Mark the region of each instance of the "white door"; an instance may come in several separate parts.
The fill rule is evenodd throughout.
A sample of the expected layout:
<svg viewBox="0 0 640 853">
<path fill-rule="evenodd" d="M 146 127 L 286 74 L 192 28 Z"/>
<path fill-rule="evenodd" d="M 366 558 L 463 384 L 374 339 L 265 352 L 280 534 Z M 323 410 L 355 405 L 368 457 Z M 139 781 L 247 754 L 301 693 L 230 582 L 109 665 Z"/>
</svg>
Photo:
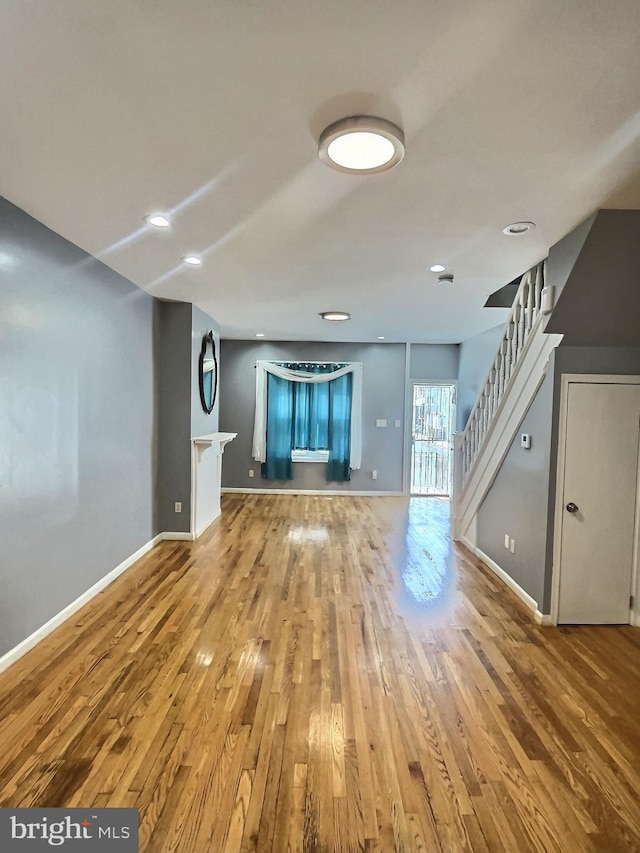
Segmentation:
<svg viewBox="0 0 640 853">
<path fill-rule="evenodd" d="M 563 483 L 559 493 L 562 503 L 561 513 L 558 622 L 562 624 L 623 624 L 629 622 L 633 564 L 640 427 L 640 385 L 576 383 L 568 385 Z"/>
</svg>

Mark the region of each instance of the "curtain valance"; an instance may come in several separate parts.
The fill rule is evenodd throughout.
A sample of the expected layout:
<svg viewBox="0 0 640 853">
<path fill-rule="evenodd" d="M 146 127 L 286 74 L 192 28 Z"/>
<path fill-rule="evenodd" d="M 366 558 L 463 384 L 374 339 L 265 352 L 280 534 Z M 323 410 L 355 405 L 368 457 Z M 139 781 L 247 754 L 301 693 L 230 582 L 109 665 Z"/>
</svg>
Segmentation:
<svg viewBox="0 0 640 853">
<path fill-rule="evenodd" d="M 314 373 L 285 366 L 281 363 L 261 360 L 256 362 L 256 400 L 252 456 L 258 462 L 266 462 L 267 393 L 267 372 L 292 382 L 318 383 L 331 381 L 349 373 L 353 373 L 350 430 L 350 449 L 349 466 L 352 470 L 361 468 L 362 446 L 362 363 L 354 362 L 326 373 Z"/>
</svg>

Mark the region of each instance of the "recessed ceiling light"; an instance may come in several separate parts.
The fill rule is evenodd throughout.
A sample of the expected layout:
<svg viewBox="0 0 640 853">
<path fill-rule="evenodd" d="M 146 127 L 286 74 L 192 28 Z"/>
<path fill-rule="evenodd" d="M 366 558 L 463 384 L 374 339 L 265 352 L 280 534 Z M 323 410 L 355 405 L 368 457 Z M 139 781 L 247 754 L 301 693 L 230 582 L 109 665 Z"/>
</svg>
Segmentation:
<svg viewBox="0 0 640 853">
<path fill-rule="evenodd" d="M 349 313 L 340 311 L 330 311 L 326 312 L 322 312 L 320 315 L 324 320 L 333 321 L 345 321 L 351 319 L 351 315 Z"/>
<path fill-rule="evenodd" d="M 169 219 L 163 215 L 159 214 L 155 214 L 148 217 L 147 218 L 148 223 L 153 226 L 159 228 L 165 228 L 169 227 L 171 223 Z"/>
<path fill-rule="evenodd" d="M 256 333 L 256 337 L 261 338 L 262 338 L 266 335 L 263 333 Z"/>
<path fill-rule="evenodd" d="M 321 160 L 333 168 L 350 173 L 363 174 L 370 174 L 388 170 L 401 161 L 404 156 L 404 134 L 397 126 L 383 119 L 366 116 L 354 116 L 337 121 L 324 130 L 319 140 L 319 155 Z"/>
<path fill-rule="evenodd" d="M 194 255 L 189 255 L 184 258 L 185 263 L 194 266 L 198 266 L 202 264 L 202 260 L 198 257 Z"/>
<path fill-rule="evenodd" d="M 536 227 L 535 223 L 527 221 L 521 221 L 510 224 L 503 229 L 503 233 L 512 236 L 516 236 L 527 232 Z"/>
<path fill-rule="evenodd" d="M 445 266 L 441 264 L 435 264 L 430 267 L 430 271 L 434 273 L 444 272 L 446 270 L 446 266 Z"/>
<path fill-rule="evenodd" d="M 378 336 L 377 339 L 380 340 L 385 340 L 385 336 Z"/>
</svg>

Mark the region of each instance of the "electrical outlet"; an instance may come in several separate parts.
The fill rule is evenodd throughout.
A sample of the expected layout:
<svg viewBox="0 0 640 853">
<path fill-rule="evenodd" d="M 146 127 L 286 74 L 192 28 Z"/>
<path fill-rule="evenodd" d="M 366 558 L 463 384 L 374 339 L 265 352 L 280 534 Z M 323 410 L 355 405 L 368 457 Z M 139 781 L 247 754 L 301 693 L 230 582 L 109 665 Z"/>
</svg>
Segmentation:
<svg viewBox="0 0 640 853">
<path fill-rule="evenodd" d="M 377 470 L 373 470 L 372 473 L 372 479 L 375 480 L 377 479 L 378 475 L 378 474 Z"/>
<path fill-rule="evenodd" d="M 509 549 L 513 555 L 515 552 L 515 541 L 512 537 L 510 540 Z"/>
<path fill-rule="evenodd" d="M 182 503 L 178 501 L 176 501 L 174 505 L 174 509 L 175 513 L 181 513 L 182 511 Z"/>
<path fill-rule="evenodd" d="M 508 534 L 505 534 L 504 537 L 504 547 L 508 549 L 510 548 L 510 538 Z"/>
<path fill-rule="evenodd" d="M 387 426 L 387 420 L 385 419 L 376 419 L 376 427 L 381 428 L 386 428 Z"/>
<path fill-rule="evenodd" d="M 255 475 L 254 469 L 249 469 L 248 477 L 253 478 Z"/>
</svg>

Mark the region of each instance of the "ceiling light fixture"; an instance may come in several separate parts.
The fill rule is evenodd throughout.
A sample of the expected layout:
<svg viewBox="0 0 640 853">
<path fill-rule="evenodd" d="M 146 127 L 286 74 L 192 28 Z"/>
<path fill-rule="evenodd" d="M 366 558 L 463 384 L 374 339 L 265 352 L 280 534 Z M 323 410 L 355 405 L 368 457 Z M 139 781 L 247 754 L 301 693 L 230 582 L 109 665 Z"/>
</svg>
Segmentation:
<svg viewBox="0 0 640 853">
<path fill-rule="evenodd" d="M 198 257 L 194 255 L 189 255 L 184 258 L 184 262 L 189 265 L 194 266 L 198 266 L 202 264 L 202 260 Z"/>
<path fill-rule="evenodd" d="M 385 340 L 385 336 L 379 336 L 378 335 L 377 340 Z"/>
<path fill-rule="evenodd" d="M 256 333 L 256 337 L 258 338 L 262 338 L 266 335 L 263 333 Z"/>
<path fill-rule="evenodd" d="M 320 313 L 321 318 L 325 320 L 332 321 L 345 321 L 351 319 L 351 315 L 347 312 L 339 311 L 328 311 Z"/>
<path fill-rule="evenodd" d="M 453 283 L 454 279 L 454 275 L 450 273 L 445 274 L 438 276 L 438 282 L 442 284 L 449 284 Z"/>
<path fill-rule="evenodd" d="M 403 131 L 395 125 L 383 119 L 369 116 L 354 116 L 337 121 L 324 130 L 319 141 L 319 158 L 333 169 L 355 174 L 372 174 L 388 170 L 401 161 L 405 152 Z"/>
<path fill-rule="evenodd" d="M 159 214 L 155 214 L 147 217 L 147 222 L 151 225 L 157 228 L 165 228 L 169 227 L 171 223 L 169 219 L 163 215 Z"/>
<path fill-rule="evenodd" d="M 446 266 L 445 266 L 441 264 L 435 264 L 430 267 L 430 271 L 434 273 L 444 272 L 446 270 Z"/>
<path fill-rule="evenodd" d="M 520 221 L 511 224 L 502 229 L 504 234 L 510 236 L 517 236 L 525 233 L 536 227 L 534 222 L 526 221 Z"/>
</svg>

